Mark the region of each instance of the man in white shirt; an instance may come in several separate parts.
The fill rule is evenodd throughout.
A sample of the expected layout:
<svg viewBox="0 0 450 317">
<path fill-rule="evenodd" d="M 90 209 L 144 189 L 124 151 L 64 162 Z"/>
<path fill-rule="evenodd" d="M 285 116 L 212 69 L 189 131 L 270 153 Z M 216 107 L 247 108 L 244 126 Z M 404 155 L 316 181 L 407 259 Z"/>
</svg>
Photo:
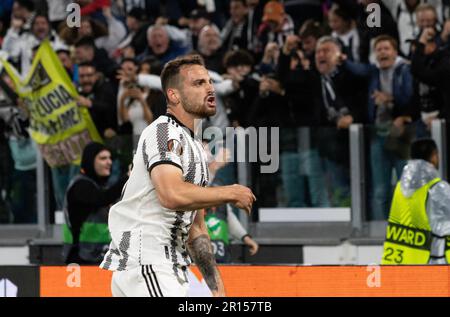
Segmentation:
<svg viewBox="0 0 450 317">
<path fill-rule="evenodd" d="M 122 199 L 110 209 L 109 224 L 112 242 L 101 267 L 114 271 L 112 281 L 112 292 L 114 296 L 187 296 L 189 282 L 187 268 L 193 259 L 214 296 L 225 296 L 225 289 L 216 265 L 205 223 L 203 213 L 200 209 L 230 203 L 250 213 L 255 197 L 249 188 L 238 185 L 206 188 L 209 178 L 206 157 L 201 141 L 194 137 L 194 121 L 214 115 L 216 111 L 214 86 L 210 77 L 199 56 L 186 56 L 167 63 L 161 75 L 162 88 L 168 103 L 167 114 L 160 117 L 144 130 L 140 138 L 130 177 L 124 189 Z"/>
</svg>

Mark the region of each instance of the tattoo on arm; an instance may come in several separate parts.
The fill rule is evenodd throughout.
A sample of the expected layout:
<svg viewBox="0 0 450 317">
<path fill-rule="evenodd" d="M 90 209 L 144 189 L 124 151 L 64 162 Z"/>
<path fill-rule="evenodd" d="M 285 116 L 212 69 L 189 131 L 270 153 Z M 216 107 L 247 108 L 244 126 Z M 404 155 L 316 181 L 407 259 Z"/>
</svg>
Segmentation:
<svg viewBox="0 0 450 317">
<path fill-rule="evenodd" d="M 216 266 L 215 257 L 212 251 L 211 243 L 208 235 L 203 234 L 199 236 L 192 240 L 189 244 L 189 248 L 190 254 L 193 259 L 195 263 L 198 267 L 211 291 L 217 291 L 218 289 L 219 274 Z"/>
</svg>

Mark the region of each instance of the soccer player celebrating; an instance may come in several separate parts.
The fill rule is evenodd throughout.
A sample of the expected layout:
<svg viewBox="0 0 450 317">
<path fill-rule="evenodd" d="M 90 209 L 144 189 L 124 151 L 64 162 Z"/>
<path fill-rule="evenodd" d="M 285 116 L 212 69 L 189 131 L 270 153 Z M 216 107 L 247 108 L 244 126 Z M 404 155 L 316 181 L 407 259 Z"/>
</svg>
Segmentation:
<svg viewBox="0 0 450 317">
<path fill-rule="evenodd" d="M 200 140 L 194 137 L 194 121 L 214 115 L 216 111 L 214 87 L 200 57 L 191 55 L 173 60 L 166 64 L 161 75 L 162 88 L 168 103 L 167 114 L 160 117 L 144 130 L 140 138 L 130 177 L 124 188 L 122 199 L 109 210 L 109 225 L 112 241 L 109 249 L 100 267 L 114 271 L 111 284 L 113 296 L 187 296 L 188 286 L 187 268 L 193 259 L 214 296 L 225 296 L 225 289 L 215 261 L 201 209 L 229 203 L 250 213 L 255 197 L 249 188 L 239 185 L 216 187 L 207 187 L 209 176 L 205 153 Z"/>
</svg>

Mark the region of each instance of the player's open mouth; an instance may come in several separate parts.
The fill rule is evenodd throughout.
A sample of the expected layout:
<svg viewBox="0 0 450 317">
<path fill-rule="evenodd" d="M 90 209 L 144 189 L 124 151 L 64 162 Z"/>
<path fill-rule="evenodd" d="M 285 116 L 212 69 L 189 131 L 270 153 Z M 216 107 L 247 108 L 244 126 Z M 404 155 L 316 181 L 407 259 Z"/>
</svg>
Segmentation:
<svg viewBox="0 0 450 317">
<path fill-rule="evenodd" d="M 210 96 L 206 98 L 206 100 L 208 107 L 215 107 L 216 105 L 215 96 Z"/>
</svg>

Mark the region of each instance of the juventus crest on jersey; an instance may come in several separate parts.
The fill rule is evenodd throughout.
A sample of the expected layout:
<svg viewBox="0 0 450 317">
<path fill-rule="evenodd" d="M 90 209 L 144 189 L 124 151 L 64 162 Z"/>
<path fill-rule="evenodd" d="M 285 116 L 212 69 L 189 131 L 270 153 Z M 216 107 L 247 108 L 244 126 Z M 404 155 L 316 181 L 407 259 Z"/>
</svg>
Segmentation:
<svg viewBox="0 0 450 317">
<path fill-rule="evenodd" d="M 163 207 L 160 203 L 150 177 L 150 170 L 160 164 L 171 164 L 181 169 L 185 181 L 201 186 L 207 186 L 209 176 L 206 157 L 201 141 L 194 138 L 193 132 L 186 128 L 174 117 L 168 114 L 160 117 L 144 130 L 139 141 L 137 151 L 133 160 L 133 168 L 129 179 L 123 190 L 123 196 L 120 201 L 111 207 L 109 215 L 109 227 L 112 239 L 109 250 L 100 266 L 105 269 L 121 271 L 134 268 L 140 265 L 161 264 L 167 264 L 171 265 L 175 274 L 180 278 L 187 281 L 186 270 L 191 261 L 185 246 L 190 227 L 194 219 L 196 211 L 187 212 L 170 210 Z"/>
</svg>

